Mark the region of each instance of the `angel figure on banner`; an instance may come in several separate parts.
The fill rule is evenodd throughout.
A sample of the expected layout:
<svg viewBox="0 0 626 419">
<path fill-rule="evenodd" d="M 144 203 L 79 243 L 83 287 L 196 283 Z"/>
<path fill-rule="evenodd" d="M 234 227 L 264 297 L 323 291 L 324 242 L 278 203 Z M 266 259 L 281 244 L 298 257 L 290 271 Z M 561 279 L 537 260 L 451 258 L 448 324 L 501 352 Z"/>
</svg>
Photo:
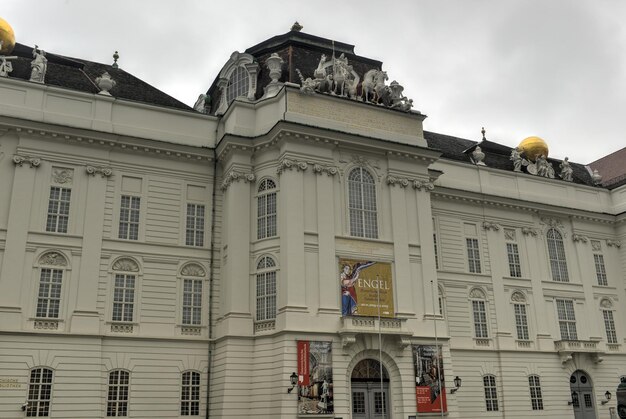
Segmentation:
<svg viewBox="0 0 626 419">
<path fill-rule="evenodd" d="M 362 270 L 375 264 L 376 262 L 367 261 L 369 262 L 358 262 L 350 266 L 350 264 L 344 264 L 340 276 L 342 296 L 342 316 L 353 315 L 357 314 L 357 297 L 354 284 L 359 279 L 359 275 Z"/>
</svg>

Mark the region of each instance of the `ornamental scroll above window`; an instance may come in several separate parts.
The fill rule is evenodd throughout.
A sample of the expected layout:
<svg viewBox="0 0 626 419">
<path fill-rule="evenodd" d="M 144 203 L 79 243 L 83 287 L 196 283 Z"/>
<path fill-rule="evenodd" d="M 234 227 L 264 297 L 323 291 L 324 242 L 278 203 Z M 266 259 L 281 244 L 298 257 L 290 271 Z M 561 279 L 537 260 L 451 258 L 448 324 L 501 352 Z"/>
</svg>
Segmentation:
<svg viewBox="0 0 626 419">
<path fill-rule="evenodd" d="M 216 114 L 220 115 L 225 113 L 229 106 L 235 99 L 242 98 L 251 101 L 255 100 L 257 85 L 257 78 L 259 70 L 259 65 L 254 60 L 252 55 L 235 51 L 223 67 L 219 75 L 217 85 L 221 92 L 219 104 Z"/>
</svg>

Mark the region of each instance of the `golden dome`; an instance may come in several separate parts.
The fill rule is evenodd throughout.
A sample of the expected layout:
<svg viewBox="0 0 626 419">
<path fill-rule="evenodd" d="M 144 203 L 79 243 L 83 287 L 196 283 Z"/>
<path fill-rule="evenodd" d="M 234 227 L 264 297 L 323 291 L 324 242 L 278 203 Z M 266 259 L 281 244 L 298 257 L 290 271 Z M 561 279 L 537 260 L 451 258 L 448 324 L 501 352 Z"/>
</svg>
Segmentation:
<svg viewBox="0 0 626 419">
<path fill-rule="evenodd" d="M 2 47 L 0 50 L 0 55 L 7 55 L 12 52 L 15 45 L 15 35 L 13 30 L 11 26 L 4 19 L 0 18 L 0 39 L 2 42 Z"/>
<path fill-rule="evenodd" d="M 539 156 L 544 155 L 548 157 L 549 150 L 547 144 L 544 140 L 539 137 L 535 136 L 530 136 L 521 141 L 517 148 L 519 148 L 523 153 L 524 157 L 534 162 Z"/>
</svg>

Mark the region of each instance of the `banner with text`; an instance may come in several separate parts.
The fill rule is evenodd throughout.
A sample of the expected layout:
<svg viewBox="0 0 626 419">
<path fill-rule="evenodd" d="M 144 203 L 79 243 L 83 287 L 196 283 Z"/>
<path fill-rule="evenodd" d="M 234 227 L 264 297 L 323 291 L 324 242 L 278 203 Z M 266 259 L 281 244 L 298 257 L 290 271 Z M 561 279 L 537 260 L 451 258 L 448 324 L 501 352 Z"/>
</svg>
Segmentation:
<svg viewBox="0 0 626 419">
<path fill-rule="evenodd" d="M 339 264 L 342 310 L 342 316 L 368 316 L 395 317 L 393 294 L 393 287 L 390 263 L 339 258 Z"/>
<path fill-rule="evenodd" d="M 447 412 L 447 408 L 443 364 L 441 346 L 427 345 L 413 345 L 413 351 L 415 374 L 417 409 L 418 413 L 436 413 Z"/>
<path fill-rule="evenodd" d="M 305 341 L 297 341 L 298 367 L 298 415 L 317 414 L 330 414 L 334 412 L 333 397 L 332 362 L 332 347 L 331 342 Z"/>
</svg>

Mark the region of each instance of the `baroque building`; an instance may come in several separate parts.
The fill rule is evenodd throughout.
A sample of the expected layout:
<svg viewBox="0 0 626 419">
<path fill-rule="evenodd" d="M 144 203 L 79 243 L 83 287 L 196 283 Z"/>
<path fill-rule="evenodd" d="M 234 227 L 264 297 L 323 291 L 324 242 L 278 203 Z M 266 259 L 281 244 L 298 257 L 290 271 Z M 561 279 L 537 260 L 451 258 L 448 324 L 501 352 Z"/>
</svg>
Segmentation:
<svg viewBox="0 0 626 419">
<path fill-rule="evenodd" d="M 251 417 L 408 418 L 418 416 L 596 418 L 617 414 L 616 387 L 626 374 L 626 276 L 626 187 L 622 181 L 603 185 L 598 173 L 578 163 L 550 159 L 546 142 L 531 136 L 514 149 L 487 139 L 468 140 L 423 130 L 423 115 L 395 80 L 389 83 L 381 62 L 354 54 L 354 46 L 303 33 L 297 24 L 289 32 L 232 55 L 192 109 L 117 67 L 79 59 L 59 56 L 19 44 L 0 58 L 0 265 L 0 416 L 6 418 L 37 417 Z"/>
</svg>

